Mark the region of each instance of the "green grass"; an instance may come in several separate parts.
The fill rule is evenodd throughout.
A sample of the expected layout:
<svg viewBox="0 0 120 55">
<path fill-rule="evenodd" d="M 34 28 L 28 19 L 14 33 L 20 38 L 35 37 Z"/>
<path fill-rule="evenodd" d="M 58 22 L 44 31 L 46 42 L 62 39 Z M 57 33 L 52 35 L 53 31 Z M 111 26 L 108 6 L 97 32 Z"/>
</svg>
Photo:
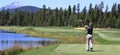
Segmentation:
<svg viewBox="0 0 120 55">
<path fill-rule="evenodd" d="M 11 30 L 13 30 L 17 32 L 18 33 L 29 34 L 27 35 L 33 36 L 47 38 L 53 38 L 62 40 L 62 43 L 85 43 L 85 40 L 82 39 L 85 39 L 86 35 L 86 34 L 85 30 L 80 29 L 76 29 L 69 27 L 37 27 L 27 26 L 29 27 L 25 26 L 26 27 L 18 26 L 1 26 L 0 29 Z M 119 39 L 120 34 L 118 33 L 120 33 L 120 29 L 101 29 L 99 30 L 94 30 L 94 36 L 93 34 L 94 38 L 94 39 L 97 45 L 98 44 L 112 44 L 119 45 L 120 43 L 119 44 L 120 40 L 120 37 Z"/>
<path fill-rule="evenodd" d="M 103 32 L 102 30 L 102 33 L 106 33 L 104 34 L 110 37 L 120 38 L 120 32 L 115 31 L 117 32 Z"/>
<path fill-rule="evenodd" d="M 115 39 L 115 42 L 112 38 L 112 40 L 108 40 L 102 37 L 102 38 L 96 33 L 94 33 L 94 37 L 92 37 L 96 39 L 95 40 L 99 43 L 97 44 L 109 45 L 120 45 L 120 41 L 116 41 Z M 108 37 L 108 39 L 109 39 L 109 38 Z"/>
<path fill-rule="evenodd" d="M 93 32 L 96 33 L 103 39 L 104 39 L 112 41 L 120 41 L 120 30 L 119 29 L 115 29 L 107 30 L 109 29 L 103 30 L 105 29 L 97 31 Z"/>
<path fill-rule="evenodd" d="M 45 47 L 41 47 L 41 48 L 28 51 L 26 51 L 22 53 L 18 54 L 19 55 L 57 55 L 59 54 L 53 51 L 59 46 L 57 45 L 51 45 L 53 46 Z M 60 53 L 59 55 L 61 55 Z"/>
<path fill-rule="evenodd" d="M 87 52 L 85 49 L 85 44 L 63 44 L 59 45 L 55 45 L 47 47 L 43 47 L 41 48 L 28 51 L 18 54 L 19 55 L 119 55 L 120 50 L 120 46 L 118 45 L 94 45 L 94 49 L 93 52 Z"/>
<path fill-rule="evenodd" d="M 13 30 L 17 32 L 18 33 L 22 33 L 27 34 L 31 36 L 41 37 L 46 38 L 53 38 L 62 40 L 62 43 L 65 43 L 63 44 L 54 45 L 46 47 L 42 47 L 37 49 L 25 51 L 17 55 L 119 55 L 120 49 L 120 29 L 104 29 L 96 30 L 95 28 L 93 37 L 95 42 L 94 47 L 95 52 L 86 52 L 85 47 L 85 41 L 84 39 L 86 35 L 86 32 L 84 30 L 80 29 L 76 29 L 69 27 L 34 27 L 28 26 L 30 27 L 13 26 L 1 26 L 0 29 L 9 30 Z M 68 44 L 65 44 L 66 43 Z"/>
</svg>

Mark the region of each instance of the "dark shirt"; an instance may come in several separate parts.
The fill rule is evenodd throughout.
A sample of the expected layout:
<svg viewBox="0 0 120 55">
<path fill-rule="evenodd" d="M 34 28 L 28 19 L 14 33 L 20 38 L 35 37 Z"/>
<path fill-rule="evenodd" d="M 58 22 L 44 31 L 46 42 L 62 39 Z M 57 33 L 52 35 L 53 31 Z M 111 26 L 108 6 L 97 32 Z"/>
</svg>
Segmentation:
<svg viewBox="0 0 120 55">
<path fill-rule="evenodd" d="M 88 27 L 87 30 L 87 34 L 91 34 L 92 36 L 93 31 L 93 27 Z"/>
</svg>

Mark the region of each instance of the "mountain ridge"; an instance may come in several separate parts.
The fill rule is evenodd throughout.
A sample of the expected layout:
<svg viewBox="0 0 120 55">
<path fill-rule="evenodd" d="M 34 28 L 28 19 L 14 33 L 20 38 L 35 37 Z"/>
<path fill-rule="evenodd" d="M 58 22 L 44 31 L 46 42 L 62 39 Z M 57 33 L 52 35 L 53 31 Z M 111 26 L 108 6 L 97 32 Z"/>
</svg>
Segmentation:
<svg viewBox="0 0 120 55">
<path fill-rule="evenodd" d="M 24 6 L 20 3 L 18 2 L 15 2 L 8 4 L 2 7 L 1 9 L 6 9 L 4 10 L 9 9 L 13 9 L 18 8 Z"/>
<path fill-rule="evenodd" d="M 1 12 L 4 8 L 4 10 L 8 10 L 10 12 L 15 12 L 16 8 L 18 11 L 22 11 L 33 12 L 38 12 L 36 11 L 40 10 L 40 8 L 33 6 L 24 6 L 20 3 L 18 2 L 15 2 L 8 4 L 4 6 L 1 8 L 0 9 Z"/>
<path fill-rule="evenodd" d="M 10 9 L 9 12 L 15 12 L 16 9 L 19 11 L 32 12 L 38 12 L 36 11 L 40 10 L 40 8 L 33 6 L 24 6 L 14 9 Z"/>
</svg>

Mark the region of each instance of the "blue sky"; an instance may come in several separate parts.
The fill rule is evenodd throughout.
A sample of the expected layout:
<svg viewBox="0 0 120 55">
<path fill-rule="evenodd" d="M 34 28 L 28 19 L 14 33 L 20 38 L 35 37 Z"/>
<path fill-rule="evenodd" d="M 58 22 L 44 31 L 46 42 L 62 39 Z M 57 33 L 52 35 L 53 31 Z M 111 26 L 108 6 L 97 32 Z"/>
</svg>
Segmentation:
<svg viewBox="0 0 120 55">
<path fill-rule="evenodd" d="M 68 8 L 69 5 L 74 6 L 72 5 L 77 5 L 77 3 L 80 3 L 80 6 L 82 10 L 85 5 L 88 9 L 90 3 L 92 3 L 94 7 L 95 4 L 100 4 L 101 2 L 102 1 L 104 2 L 104 5 L 107 5 L 107 3 L 110 9 L 111 7 L 114 3 L 120 4 L 120 0 L 5 0 L 0 0 L 0 7 L 2 7 L 6 5 L 7 4 L 9 4 L 13 2 L 19 2 L 23 4 L 24 6 L 29 5 L 39 7 L 41 8 L 43 5 L 44 3 L 46 6 L 47 7 L 51 7 L 53 9 L 57 7 L 59 8 L 62 7 L 63 9 Z"/>
</svg>

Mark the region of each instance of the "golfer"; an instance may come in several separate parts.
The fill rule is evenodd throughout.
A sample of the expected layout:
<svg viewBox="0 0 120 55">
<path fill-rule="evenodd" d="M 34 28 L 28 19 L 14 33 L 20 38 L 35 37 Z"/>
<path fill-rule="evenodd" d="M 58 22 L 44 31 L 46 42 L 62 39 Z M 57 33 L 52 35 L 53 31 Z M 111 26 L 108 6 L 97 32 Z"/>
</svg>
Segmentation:
<svg viewBox="0 0 120 55">
<path fill-rule="evenodd" d="M 88 23 L 90 24 L 85 26 L 85 30 L 87 31 L 86 42 L 86 50 L 88 51 L 92 51 L 93 50 L 92 41 L 93 35 L 92 37 L 93 31 L 93 23 L 91 22 Z"/>
</svg>

